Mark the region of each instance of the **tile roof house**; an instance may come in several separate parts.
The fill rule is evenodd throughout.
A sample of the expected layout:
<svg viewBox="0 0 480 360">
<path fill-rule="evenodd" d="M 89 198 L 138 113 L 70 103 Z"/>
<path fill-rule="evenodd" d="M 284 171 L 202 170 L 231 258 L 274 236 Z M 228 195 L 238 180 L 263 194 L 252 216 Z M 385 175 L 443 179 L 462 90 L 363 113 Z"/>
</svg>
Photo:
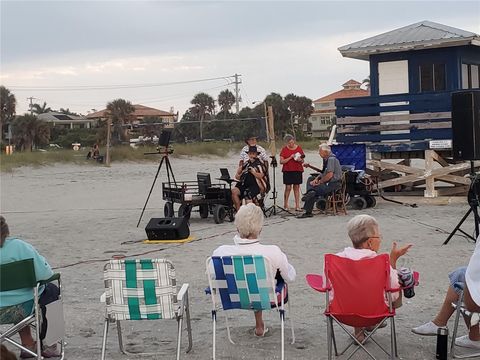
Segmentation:
<svg viewBox="0 0 480 360">
<path fill-rule="evenodd" d="M 341 85 L 344 88 L 313 101 L 314 111 L 309 119 L 311 126 L 312 137 L 321 138 L 328 138 L 330 129 L 332 124 L 332 120 L 335 116 L 335 100 L 338 99 L 367 96 L 369 95 L 369 91 L 361 88 L 361 83 L 352 79 Z"/>
<path fill-rule="evenodd" d="M 56 127 L 71 129 L 78 128 L 91 128 L 95 126 L 98 120 L 94 119 L 89 119 L 84 116 L 68 115 L 63 113 L 57 112 L 46 112 L 38 115 L 38 119 L 45 122 L 49 123 Z"/>
<path fill-rule="evenodd" d="M 138 104 L 132 105 L 135 109 L 132 116 L 136 119 L 132 121 L 132 124 L 137 124 L 147 117 L 152 118 L 159 118 L 162 122 L 171 123 L 175 121 L 176 116 L 173 112 L 169 112 L 153 108 Z M 107 110 L 106 109 L 86 115 L 88 119 L 95 119 L 102 120 L 106 118 Z"/>
</svg>

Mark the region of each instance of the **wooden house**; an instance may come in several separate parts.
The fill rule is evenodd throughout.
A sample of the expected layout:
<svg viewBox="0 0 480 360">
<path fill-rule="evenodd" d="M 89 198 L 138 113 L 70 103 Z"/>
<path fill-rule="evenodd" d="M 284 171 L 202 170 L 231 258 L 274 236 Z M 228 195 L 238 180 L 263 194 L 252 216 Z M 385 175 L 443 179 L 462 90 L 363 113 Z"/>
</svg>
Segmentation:
<svg viewBox="0 0 480 360">
<path fill-rule="evenodd" d="M 429 21 L 423 21 L 338 48 L 344 57 L 370 61 L 370 97 L 339 99 L 335 101 L 338 130 L 337 141 L 343 143 L 365 143 L 371 155 L 369 163 L 377 172 L 394 171 L 405 176 L 379 182 L 379 189 L 397 185 L 424 186 L 424 196 L 429 197 L 466 192 L 470 179 L 461 176 L 470 169 L 470 164 L 464 163 L 455 164 L 451 159 L 452 134 L 451 125 L 451 93 L 459 90 L 479 88 L 480 68 L 480 35 Z M 411 159 L 425 159 L 425 168 L 411 166 Z M 440 181 L 451 185 L 444 188 L 437 186 Z M 399 163 L 384 159 L 400 159 Z"/>
</svg>

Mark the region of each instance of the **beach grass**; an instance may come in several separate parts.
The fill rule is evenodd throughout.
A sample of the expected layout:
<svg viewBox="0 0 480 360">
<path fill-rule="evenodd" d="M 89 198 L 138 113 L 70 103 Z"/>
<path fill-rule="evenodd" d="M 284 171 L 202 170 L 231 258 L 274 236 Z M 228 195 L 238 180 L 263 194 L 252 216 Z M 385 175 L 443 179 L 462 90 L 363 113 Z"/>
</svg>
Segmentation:
<svg viewBox="0 0 480 360">
<path fill-rule="evenodd" d="M 5 172 L 9 172 L 16 168 L 24 166 L 37 167 L 59 163 L 71 163 L 81 165 L 93 164 L 92 160 L 87 162 L 86 157 L 89 149 L 85 148 L 78 151 L 74 151 L 69 149 L 62 149 L 47 151 L 19 152 L 15 152 L 11 155 L 1 154 L 0 161 L 0 171 Z M 229 156 L 233 153 L 239 152 L 245 144 L 242 142 L 217 142 L 211 142 L 180 144 L 172 144 L 173 153 L 171 157 L 181 157 L 196 156 L 207 157 L 211 156 L 224 157 Z M 111 147 L 111 162 L 131 161 L 135 162 L 152 161 L 157 161 L 157 157 L 145 155 L 145 153 L 157 153 L 157 146 L 146 146 L 135 148 L 126 145 Z M 316 150 L 319 143 L 316 139 L 312 141 L 302 141 L 300 144 L 304 150 Z M 277 141 L 277 153 L 284 144 Z M 260 142 L 259 144 L 268 150 L 268 144 Z M 104 146 L 101 150 L 101 155 L 106 155 Z"/>
</svg>

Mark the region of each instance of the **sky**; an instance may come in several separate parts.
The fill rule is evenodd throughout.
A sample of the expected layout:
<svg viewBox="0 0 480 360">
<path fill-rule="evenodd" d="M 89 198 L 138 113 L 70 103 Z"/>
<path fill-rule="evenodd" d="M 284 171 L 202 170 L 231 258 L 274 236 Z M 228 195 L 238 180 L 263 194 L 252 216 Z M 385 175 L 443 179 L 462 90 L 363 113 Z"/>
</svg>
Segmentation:
<svg viewBox="0 0 480 360">
<path fill-rule="evenodd" d="M 118 98 L 167 111 L 172 108 L 181 115 L 190 106 L 190 101 L 197 92 L 206 92 L 216 99 L 220 91 L 234 88 L 232 74 L 240 74 L 241 108 L 262 101 L 268 93 L 275 92 L 285 95 L 291 93 L 316 99 L 340 89 L 342 84 L 351 78 L 361 81 L 369 75 L 368 62 L 342 57 L 337 48 L 341 46 L 420 21 L 429 20 L 480 34 L 480 1 L 370 1 L 221 1 L 217 2 L 193 1 L 14 1 L 0 0 L 0 83 L 16 94 L 18 115 L 28 111 L 29 96 L 35 104 L 45 102 L 53 109 L 65 108 L 84 114 L 105 108 L 108 101 Z"/>
</svg>

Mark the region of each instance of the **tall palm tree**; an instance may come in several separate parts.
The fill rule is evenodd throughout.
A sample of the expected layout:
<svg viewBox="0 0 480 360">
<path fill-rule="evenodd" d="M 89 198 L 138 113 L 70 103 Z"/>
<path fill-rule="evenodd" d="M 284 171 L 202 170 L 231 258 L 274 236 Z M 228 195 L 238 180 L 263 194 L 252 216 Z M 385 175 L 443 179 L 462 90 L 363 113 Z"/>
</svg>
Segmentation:
<svg viewBox="0 0 480 360">
<path fill-rule="evenodd" d="M 47 103 L 45 102 L 41 105 L 37 104 L 33 104 L 32 107 L 32 112 L 38 115 L 41 114 L 50 112 L 53 110 L 49 107 L 47 107 Z"/>
<path fill-rule="evenodd" d="M 16 109 L 16 100 L 14 94 L 10 92 L 11 91 L 3 86 L 0 86 L 0 144 L 3 140 L 3 125 L 10 122 L 14 120 Z"/>
<path fill-rule="evenodd" d="M 32 151 L 35 145 L 47 145 L 50 139 L 50 128 L 47 123 L 39 120 L 35 115 L 27 114 L 19 117 L 12 122 L 12 133 L 13 141 L 17 149 L 21 151 L 25 150 Z"/>
<path fill-rule="evenodd" d="M 198 115 L 198 119 L 200 122 L 200 141 L 203 141 L 203 122 L 206 118 L 206 114 L 212 115 L 215 109 L 214 99 L 209 95 L 205 93 L 197 93 L 191 101 L 191 104 L 194 105 L 195 110 L 194 112 Z"/>
<path fill-rule="evenodd" d="M 132 119 L 132 114 L 135 110 L 135 109 L 131 102 L 123 99 L 115 99 L 107 104 L 107 116 L 110 116 L 112 121 L 114 133 L 119 141 L 127 141 L 127 129 L 124 125 L 131 123 Z"/>
<path fill-rule="evenodd" d="M 229 90 L 225 88 L 218 96 L 218 103 L 223 114 L 225 119 L 231 108 L 235 102 L 235 97 L 233 93 Z"/>
</svg>

